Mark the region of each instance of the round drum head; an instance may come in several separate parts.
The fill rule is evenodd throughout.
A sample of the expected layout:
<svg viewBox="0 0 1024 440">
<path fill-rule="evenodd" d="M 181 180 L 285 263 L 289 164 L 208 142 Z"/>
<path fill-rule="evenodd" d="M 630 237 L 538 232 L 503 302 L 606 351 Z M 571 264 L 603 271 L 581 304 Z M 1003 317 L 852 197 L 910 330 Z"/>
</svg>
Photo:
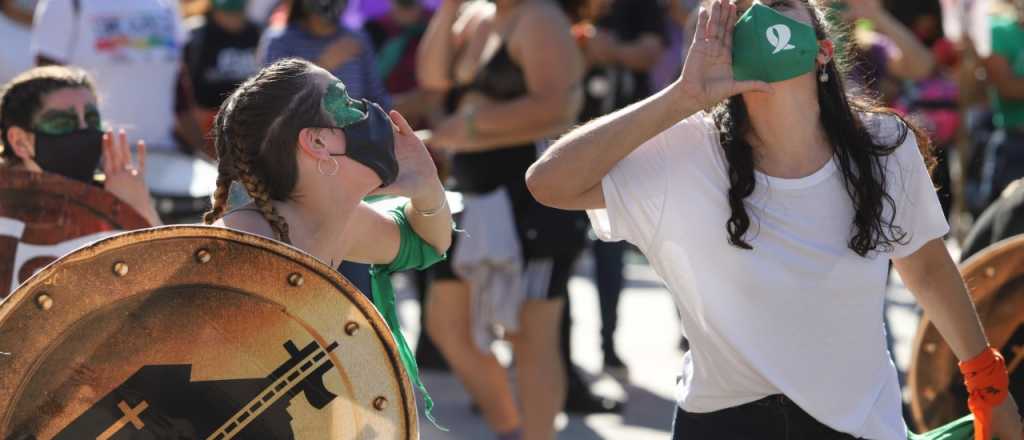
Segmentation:
<svg viewBox="0 0 1024 440">
<path fill-rule="evenodd" d="M 1010 393 L 1019 396 L 1024 394 L 1024 305 L 1024 235 L 993 244 L 961 265 L 961 271 L 973 298 L 983 326 L 992 346 L 1000 350 L 1005 357 L 1010 376 Z M 919 430 L 930 430 L 963 416 L 969 412 L 966 404 L 968 396 L 958 366 L 958 360 L 931 321 L 923 317 L 915 341 L 909 379 L 912 396 L 911 406 L 914 420 Z"/>
<path fill-rule="evenodd" d="M 418 439 L 414 395 L 387 326 L 370 303 L 336 271 L 294 248 L 257 236 L 221 228 L 198 226 L 171 226 L 125 233 L 103 240 L 66 255 L 28 280 L 0 305 L 0 423 L 0 438 L 115 439 L 193 438 L 200 439 Z"/>
<path fill-rule="evenodd" d="M 133 208 L 103 189 L 54 174 L 33 172 L 0 167 L 0 300 L 7 296 L 9 292 L 38 270 L 71 250 L 116 231 L 130 230 L 150 227 L 149 223 Z"/>
</svg>

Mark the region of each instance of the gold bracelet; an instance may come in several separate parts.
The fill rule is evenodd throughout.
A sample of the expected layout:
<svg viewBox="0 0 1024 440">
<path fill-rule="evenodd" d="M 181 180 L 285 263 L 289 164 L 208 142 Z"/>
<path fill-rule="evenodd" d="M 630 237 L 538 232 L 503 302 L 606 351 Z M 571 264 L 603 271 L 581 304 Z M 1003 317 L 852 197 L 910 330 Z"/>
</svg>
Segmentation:
<svg viewBox="0 0 1024 440">
<path fill-rule="evenodd" d="M 416 208 L 415 204 L 412 204 L 412 208 L 416 214 L 425 217 L 431 217 L 436 215 L 447 207 L 448 204 L 446 194 L 442 191 L 442 201 L 441 205 L 436 208 L 430 210 L 422 211 Z"/>
</svg>

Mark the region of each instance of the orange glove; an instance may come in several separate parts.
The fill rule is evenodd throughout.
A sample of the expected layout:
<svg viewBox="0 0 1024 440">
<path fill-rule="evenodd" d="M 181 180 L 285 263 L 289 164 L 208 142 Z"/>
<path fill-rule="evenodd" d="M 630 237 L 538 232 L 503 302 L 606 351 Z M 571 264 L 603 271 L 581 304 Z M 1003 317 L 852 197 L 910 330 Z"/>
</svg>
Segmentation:
<svg viewBox="0 0 1024 440">
<path fill-rule="evenodd" d="M 981 354 L 970 360 L 959 363 L 959 368 L 965 379 L 965 384 L 969 395 L 968 406 L 975 418 L 974 422 L 975 440 L 991 440 L 991 409 L 1000 404 L 1008 395 L 1009 379 L 1003 356 L 994 348 L 988 346 Z"/>
</svg>

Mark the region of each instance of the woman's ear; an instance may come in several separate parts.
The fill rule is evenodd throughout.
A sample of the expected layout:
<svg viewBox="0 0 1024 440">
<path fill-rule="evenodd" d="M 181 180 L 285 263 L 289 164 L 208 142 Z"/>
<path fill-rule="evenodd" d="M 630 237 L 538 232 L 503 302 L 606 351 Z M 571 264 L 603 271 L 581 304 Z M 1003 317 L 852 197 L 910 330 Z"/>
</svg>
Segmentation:
<svg viewBox="0 0 1024 440">
<path fill-rule="evenodd" d="M 300 130 L 298 138 L 298 144 L 300 151 L 308 155 L 316 160 L 326 159 L 330 153 L 327 150 L 325 142 L 322 138 L 322 130 L 311 128 L 304 128 Z"/>
<path fill-rule="evenodd" d="M 827 38 L 823 40 L 819 40 L 819 51 L 817 57 L 817 61 L 819 65 L 826 65 L 834 59 L 835 51 L 835 46 L 833 42 Z"/>
<path fill-rule="evenodd" d="M 34 164 L 35 150 L 35 143 L 34 134 L 16 126 L 11 126 L 7 131 L 6 146 L 12 148 L 14 154 L 26 164 L 30 163 Z"/>
</svg>

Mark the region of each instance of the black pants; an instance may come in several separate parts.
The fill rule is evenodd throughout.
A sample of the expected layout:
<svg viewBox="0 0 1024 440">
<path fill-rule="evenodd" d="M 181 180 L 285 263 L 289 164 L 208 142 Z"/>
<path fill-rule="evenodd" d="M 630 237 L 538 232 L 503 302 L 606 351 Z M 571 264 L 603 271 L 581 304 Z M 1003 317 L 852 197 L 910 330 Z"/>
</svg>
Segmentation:
<svg viewBox="0 0 1024 440">
<path fill-rule="evenodd" d="M 596 282 L 599 295 L 599 302 L 602 326 L 601 333 L 602 350 L 605 355 L 605 359 L 615 351 L 614 334 L 617 327 L 619 301 L 624 285 L 624 264 L 623 259 L 626 248 L 626 242 L 612 242 L 594 241 L 593 248 L 595 260 Z"/>
<path fill-rule="evenodd" d="M 853 436 L 833 430 L 816 420 L 783 395 L 774 395 L 754 402 L 709 413 L 689 413 L 678 407 L 673 428 L 673 440 L 838 440 L 857 440 Z"/>
</svg>

